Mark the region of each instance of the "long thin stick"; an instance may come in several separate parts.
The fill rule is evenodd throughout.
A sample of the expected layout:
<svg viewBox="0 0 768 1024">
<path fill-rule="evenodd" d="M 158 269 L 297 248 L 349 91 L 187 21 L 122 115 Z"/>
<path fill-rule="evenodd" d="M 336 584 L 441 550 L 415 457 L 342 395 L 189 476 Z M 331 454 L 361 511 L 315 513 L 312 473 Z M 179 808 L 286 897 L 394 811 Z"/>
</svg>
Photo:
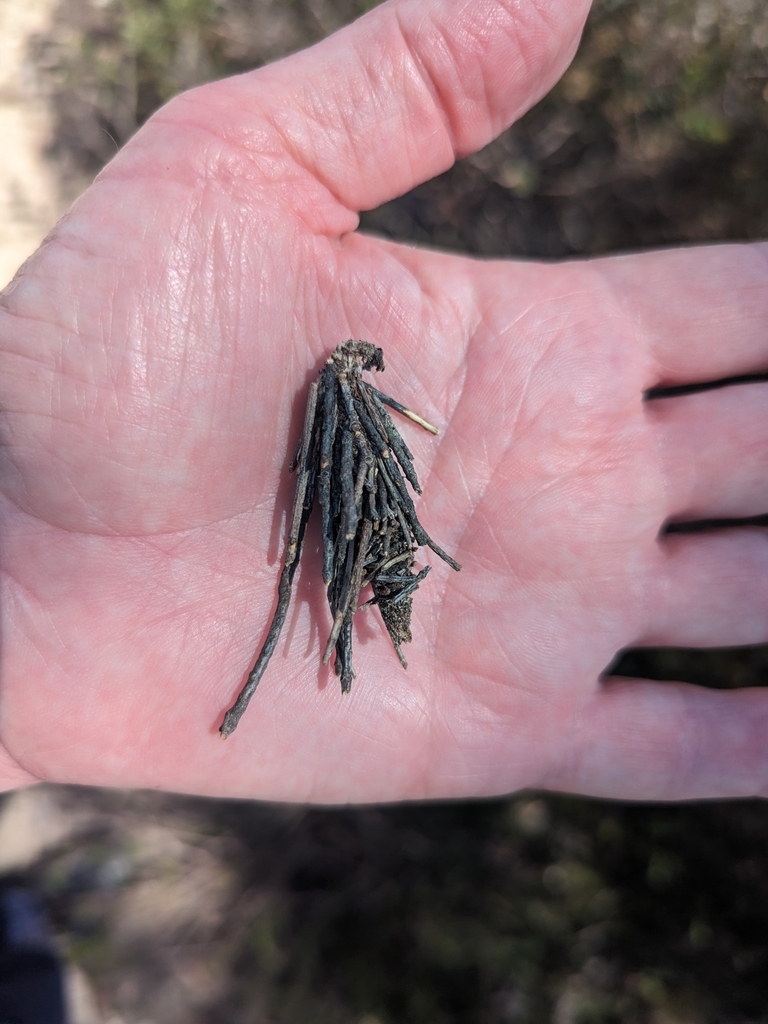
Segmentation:
<svg viewBox="0 0 768 1024">
<path fill-rule="evenodd" d="M 301 552 L 306 525 L 313 503 L 306 508 L 307 485 L 311 468 L 309 463 L 317 402 L 318 385 L 315 381 L 310 388 L 300 452 L 297 462 L 299 472 L 293 506 L 289 536 L 278 591 L 278 604 L 265 642 L 243 688 L 234 704 L 226 713 L 220 729 L 220 734 L 224 740 L 234 731 L 261 679 L 277 643 L 287 615 L 291 596 L 293 579 Z"/>
</svg>

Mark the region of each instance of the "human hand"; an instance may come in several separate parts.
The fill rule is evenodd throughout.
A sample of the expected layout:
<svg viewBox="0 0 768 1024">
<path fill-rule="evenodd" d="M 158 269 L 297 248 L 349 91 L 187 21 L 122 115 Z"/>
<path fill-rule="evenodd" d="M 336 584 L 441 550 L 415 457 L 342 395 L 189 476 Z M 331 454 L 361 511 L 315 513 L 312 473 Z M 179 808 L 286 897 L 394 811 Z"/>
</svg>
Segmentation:
<svg viewBox="0 0 768 1024">
<path fill-rule="evenodd" d="M 396 0 L 310 50 L 253 73 L 193 90 L 166 105 L 115 158 L 18 275 L 0 301 L 3 667 L 0 718 L 6 787 L 37 779 L 241 796 L 340 802 L 496 794 L 522 787 L 547 787 L 616 797 L 657 799 L 766 793 L 768 698 L 764 691 L 712 692 L 682 685 L 599 678 L 620 648 L 642 644 L 724 645 L 764 641 L 768 633 L 768 547 L 757 529 L 658 538 L 667 520 L 764 513 L 768 439 L 764 384 L 643 402 L 644 390 L 765 369 L 768 358 L 768 266 L 764 245 L 711 247 L 561 264 L 473 260 L 384 242 L 356 233 L 357 212 L 398 195 L 488 142 L 552 86 L 575 50 L 586 0 Z M 388 365 L 382 388 L 442 427 L 439 440 L 403 424 L 425 492 L 416 509 L 427 531 L 464 565 L 459 576 L 438 561 L 416 596 L 409 672 L 404 673 L 374 610 L 356 616 L 354 690 L 342 699 L 333 673 L 318 664 L 329 623 L 317 552 L 319 533 L 310 531 L 289 617 L 275 656 L 237 732 L 222 744 L 217 731 L 265 635 L 272 612 L 293 482 L 284 469 L 300 431 L 305 386 L 336 344 L 352 336 L 381 345 Z"/>
</svg>

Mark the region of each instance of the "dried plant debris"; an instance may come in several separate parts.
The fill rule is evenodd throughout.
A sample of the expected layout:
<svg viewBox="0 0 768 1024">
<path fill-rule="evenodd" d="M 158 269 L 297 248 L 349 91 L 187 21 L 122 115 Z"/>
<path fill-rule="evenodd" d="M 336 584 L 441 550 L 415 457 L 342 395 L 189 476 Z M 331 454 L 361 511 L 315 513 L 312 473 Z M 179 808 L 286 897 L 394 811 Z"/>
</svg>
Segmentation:
<svg viewBox="0 0 768 1024">
<path fill-rule="evenodd" d="M 301 553 L 307 523 L 317 496 L 322 516 L 323 572 L 333 623 L 322 661 L 326 665 L 335 651 L 334 669 L 341 681 L 342 693 L 349 693 L 355 673 L 352 662 L 352 621 L 362 589 L 370 584 L 374 596 L 361 607 L 377 604 L 401 664 L 408 667 L 400 646 L 411 641 L 412 594 L 430 571 L 429 565 L 414 573 L 415 549 L 426 544 L 457 572 L 461 566 L 431 539 L 418 520 L 406 482 L 421 495 L 412 455 L 385 407 L 389 406 L 437 435 L 436 428 L 362 379 L 362 370 L 384 370 L 382 350 L 365 341 L 350 340 L 338 346 L 310 388 L 303 432 L 290 469 L 298 475 L 276 611 L 267 638 L 235 704 L 226 714 L 219 732 L 225 738 L 235 730 L 272 656 L 288 612 L 294 575 Z"/>
</svg>

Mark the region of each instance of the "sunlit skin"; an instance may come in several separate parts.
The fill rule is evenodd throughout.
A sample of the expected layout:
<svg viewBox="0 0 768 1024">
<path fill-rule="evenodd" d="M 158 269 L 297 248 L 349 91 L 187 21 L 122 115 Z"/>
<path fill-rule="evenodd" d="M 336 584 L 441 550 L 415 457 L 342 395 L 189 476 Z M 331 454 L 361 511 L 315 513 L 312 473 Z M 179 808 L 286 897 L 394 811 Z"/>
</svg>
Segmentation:
<svg viewBox="0 0 768 1024">
<path fill-rule="evenodd" d="M 386 242 L 357 233 L 358 212 L 397 196 L 489 142 L 556 83 L 576 49 L 588 3 L 580 0 L 394 0 L 318 46 L 270 67 L 188 92 L 158 111 L 76 204 L 0 298 L 0 410 L 2 513 L 2 779 L 6 787 L 43 780 L 321 802 L 481 796 L 537 786 L 613 797 L 663 799 L 767 793 L 768 695 L 764 690 L 719 693 L 688 686 L 601 678 L 618 651 L 632 644 L 717 645 L 756 643 L 768 639 L 768 548 L 763 530 L 745 529 L 659 539 L 668 520 L 751 515 L 768 510 L 768 390 L 759 383 L 644 403 L 648 387 L 713 380 L 768 368 L 768 248 L 760 245 L 708 247 L 557 264 L 475 260 Z M 464 566 L 459 574 L 422 549 L 433 569 L 415 596 L 408 672 L 403 671 L 375 609 L 357 615 L 354 688 L 346 698 L 320 655 L 330 624 L 320 573 L 319 528 L 311 525 L 286 630 L 237 733 L 223 743 L 217 733 L 272 618 L 293 482 L 286 469 L 300 432 L 308 385 L 336 344 L 353 336 L 382 346 L 388 370 L 375 383 L 441 428 L 437 438 L 400 419 L 424 490 L 416 508 L 426 530 Z"/>
</svg>

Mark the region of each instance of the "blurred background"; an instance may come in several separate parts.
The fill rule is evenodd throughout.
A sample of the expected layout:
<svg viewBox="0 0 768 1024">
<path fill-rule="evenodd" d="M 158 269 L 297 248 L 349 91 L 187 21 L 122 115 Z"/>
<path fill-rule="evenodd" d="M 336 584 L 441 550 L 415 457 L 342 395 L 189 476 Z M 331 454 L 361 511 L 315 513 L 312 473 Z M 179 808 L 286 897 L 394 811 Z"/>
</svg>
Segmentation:
<svg viewBox="0 0 768 1024">
<path fill-rule="evenodd" d="M 754 1024 L 768 1021 L 768 807 L 759 802 L 665 806 L 633 805 L 533 794 L 497 801 L 342 810 L 321 810 L 70 787 L 40 787 L 5 796 L 0 803 L 0 884 L 21 884 L 39 892 L 66 962 L 71 1024 L 624 1024 Z M 445 174 L 363 217 L 364 228 L 387 236 L 479 254 L 560 258 L 652 246 L 768 236 L 768 8 L 762 0 L 597 0 L 575 63 L 555 90 L 499 140 Z M 5 283 L 76 195 L 159 104 L 191 85 L 260 65 L 312 43 L 374 6 L 359 0 L 0 0 L 0 285 Z M 761 685 L 768 669 L 766 648 L 731 651 L 628 651 L 619 656 L 616 671 L 717 687 Z"/>
</svg>

